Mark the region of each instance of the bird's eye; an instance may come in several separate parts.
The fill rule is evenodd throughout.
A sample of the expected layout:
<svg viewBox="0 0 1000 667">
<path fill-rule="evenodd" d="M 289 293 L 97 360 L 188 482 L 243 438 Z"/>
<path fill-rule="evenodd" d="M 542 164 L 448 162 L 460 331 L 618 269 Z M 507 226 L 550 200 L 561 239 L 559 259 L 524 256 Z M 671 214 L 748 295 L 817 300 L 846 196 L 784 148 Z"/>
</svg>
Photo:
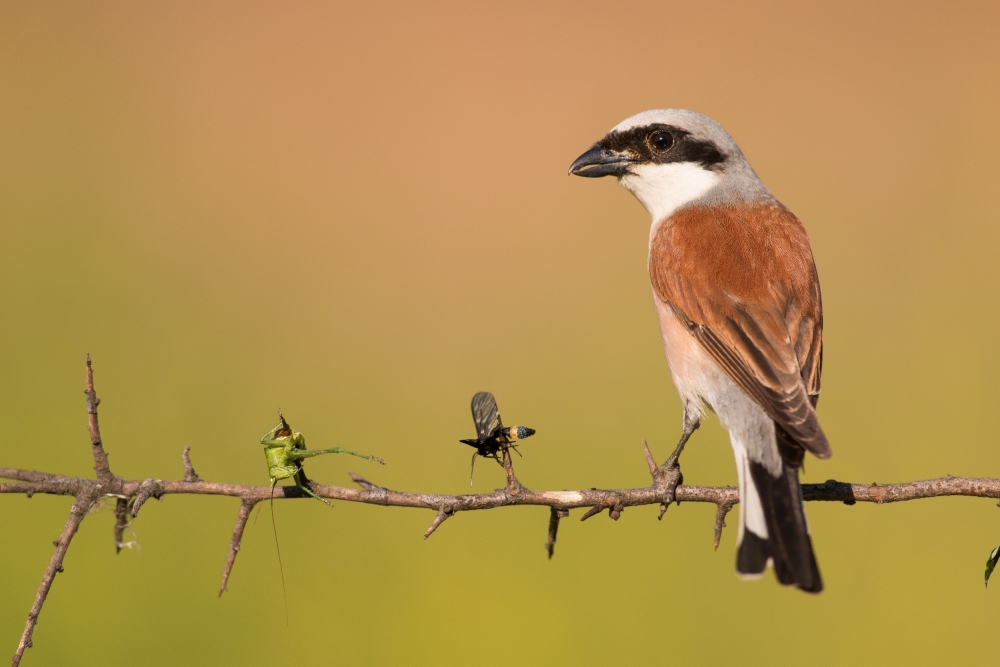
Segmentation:
<svg viewBox="0 0 1000 667">
<path fill-rule="evenodd" d="M 647 143 L 654 152 L 665 152 L 672 146 L 674 139 L 670 133 L 665 131 L 656 131 L 648 136 Z"/>
</svg>

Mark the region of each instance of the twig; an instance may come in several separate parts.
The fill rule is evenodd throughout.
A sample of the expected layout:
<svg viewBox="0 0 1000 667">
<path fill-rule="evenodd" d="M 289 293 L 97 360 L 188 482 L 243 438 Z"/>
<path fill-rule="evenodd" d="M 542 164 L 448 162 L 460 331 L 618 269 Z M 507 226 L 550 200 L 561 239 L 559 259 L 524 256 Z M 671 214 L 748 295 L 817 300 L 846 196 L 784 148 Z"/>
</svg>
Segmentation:
<svg viewBox="0 0 1000 667">
<path fill-rule="evenodd" d="M 86 359 L 86 385 L 85 392 L 88 417 L 88 426 L 95 463 L 95 470 L 98 482 L 106 484 L 112 479 L 108 457 L 104 450 L 99 427 L 97 408 L 101 401 L 97 396 L 94 386 L 92 363 L 88 353 Z"/>
<path fill-rule="evenodd" d="M 259 501 L 244 499 L 241 504 L 237 519 L 235 524 L 228 554 L 223 574 L 222 582 L 219 593 L 219 598 L 226 590 L 229 577 L 237 555 L 241 547 L 241 539 L 247 522 L 253 508 Z"/>
<path fill-rule="evenodd" d="M 33 604 L 29 613 L 25 628 L 18 646 L 12 660 L 13 667 L 17 667 L 25 650 L 33 646 L 32 639 L 33 632 L 43 605 L 56 575 L 63 571 L 63 561 L 71 541 L 84 517 L 90 505 L 89 500 L 81 498 L 74 503 L 61 535 L 55 543 L 56 549 L 44 574 Z"/>
</svg>

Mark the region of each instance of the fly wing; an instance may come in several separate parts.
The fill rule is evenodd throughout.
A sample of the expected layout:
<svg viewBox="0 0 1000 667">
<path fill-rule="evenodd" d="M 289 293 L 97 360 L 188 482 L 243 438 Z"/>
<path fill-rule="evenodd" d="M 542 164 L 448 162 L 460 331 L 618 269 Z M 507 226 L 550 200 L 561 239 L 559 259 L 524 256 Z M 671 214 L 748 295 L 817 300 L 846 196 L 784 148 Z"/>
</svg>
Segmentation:
<svg viewBox="0 0 1000 667">
<path fill-rule="evenodd" d="M 476 427 L 479 440 L 482 441 L 489 438 L 494 431 L 500 426 L 500 417 L 494 396 L 488 392 L 479 392 L 472 397 L 471 408 L 472 414 Z"/>
</svg>

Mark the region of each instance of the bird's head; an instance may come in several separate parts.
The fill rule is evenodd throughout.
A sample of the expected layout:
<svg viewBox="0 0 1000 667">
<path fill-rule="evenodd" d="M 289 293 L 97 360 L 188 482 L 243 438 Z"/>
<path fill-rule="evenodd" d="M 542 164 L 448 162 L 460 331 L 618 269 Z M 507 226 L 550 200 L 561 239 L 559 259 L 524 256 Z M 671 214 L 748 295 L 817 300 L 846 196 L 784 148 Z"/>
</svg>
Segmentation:
<svg viewBox="0 0 1000 667">
<path fill-rule="evenodd" d="M 679 109 L 660 109 L 642 112 L 621 122 L 591 148 L 574 161 L 569 170 L 569 174 L 586 177 L 613 176 L 641 202 L 656 222 L 669 217 L 675 210 L 714 193 L 766 192 L 733 139 L 713 120 L 697 112 Z"/>
</svg>

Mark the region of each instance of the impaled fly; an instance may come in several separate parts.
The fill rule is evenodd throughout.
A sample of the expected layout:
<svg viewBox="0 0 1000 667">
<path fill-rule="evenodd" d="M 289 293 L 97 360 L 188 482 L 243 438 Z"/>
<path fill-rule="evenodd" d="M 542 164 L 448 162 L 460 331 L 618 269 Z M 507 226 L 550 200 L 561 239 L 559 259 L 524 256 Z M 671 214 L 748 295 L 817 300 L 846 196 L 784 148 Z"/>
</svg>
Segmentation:
<svg viewBox="0 0 1000 667">
<path fill-rule="evenodd" d="M 519 454 L 515 443 L 534 434 L 536 430 L 523 426 L 505 427 L 502 423 L 494 395 L 488 392 L 479 392 L 473 396 L 471 403 L 471 411 L 477 431 L 477 439 L 463 439 L 459 441 L 477 449 L 473 455 L 470 473 L 470 488 L 472 483 L 475 459 L 477 455 L 486 458 L 492 458 L 501 465 L 501 453 L 509 447 Z"/>
</svg>

